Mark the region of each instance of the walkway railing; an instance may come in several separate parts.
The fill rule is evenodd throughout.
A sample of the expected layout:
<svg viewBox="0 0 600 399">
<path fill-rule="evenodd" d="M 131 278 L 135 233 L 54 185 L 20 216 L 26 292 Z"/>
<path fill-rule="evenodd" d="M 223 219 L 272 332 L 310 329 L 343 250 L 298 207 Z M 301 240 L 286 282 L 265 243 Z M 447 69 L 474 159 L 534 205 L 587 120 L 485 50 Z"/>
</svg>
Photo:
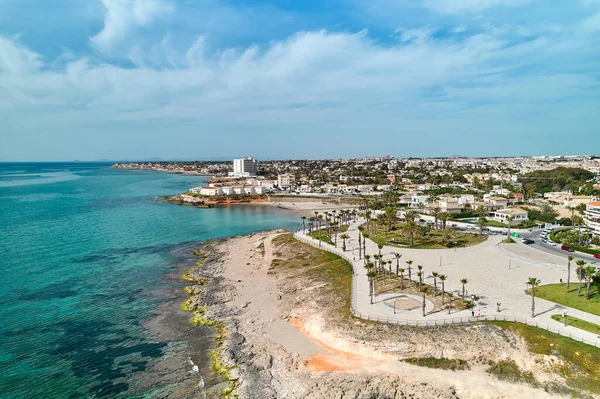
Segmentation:
<svg viewBox="0 0 600 399">
<path fill-rule="evenodd" d="M 374 316 L 358 311 L 356 303 L 357 281 L 356 277 L 357 273 L 355 262 L 347 253 L 331 245 L 313 238 L 305 234 L 301 231 L 297 231 L 294 235 L 297 240 L 332 253 L 339 256 L 350 263 L 353 268 L 353 273 L 351 291 L 350 311 L 356 317 L 366 320 L 400 326 L 423 327 L 436 327 L 454 325 L 462 325 L 476 323 L 484 321 L 504 321 L 521 323 L 539 328 L 574 340 L 600 348 L 600 340 L 590 340 L 563 328 L 557 328 L 525 318 L 506 315 L 484 315 L 477 317 L 460 317 L 430 320 L 411 320 L 396 318 L 386 318 L 378 316 Z"/>
</svg>

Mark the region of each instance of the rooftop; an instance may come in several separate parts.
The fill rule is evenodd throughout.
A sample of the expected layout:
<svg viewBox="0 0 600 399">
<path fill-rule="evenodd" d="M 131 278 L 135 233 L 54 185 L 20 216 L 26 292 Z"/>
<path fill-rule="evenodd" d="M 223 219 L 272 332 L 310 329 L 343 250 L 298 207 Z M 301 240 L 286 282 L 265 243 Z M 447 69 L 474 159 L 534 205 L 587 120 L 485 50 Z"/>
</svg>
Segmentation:
<svg viewBox="0 0 600 399">
<path fill-rule="evenodd" d="M 528 212 L 522 209 L 516 208 L 509 208 L 505 209 L 502 209 L 495 212 L 498 213 L 510 215 L 524 215 L 528 214 Z"/>
</svg>

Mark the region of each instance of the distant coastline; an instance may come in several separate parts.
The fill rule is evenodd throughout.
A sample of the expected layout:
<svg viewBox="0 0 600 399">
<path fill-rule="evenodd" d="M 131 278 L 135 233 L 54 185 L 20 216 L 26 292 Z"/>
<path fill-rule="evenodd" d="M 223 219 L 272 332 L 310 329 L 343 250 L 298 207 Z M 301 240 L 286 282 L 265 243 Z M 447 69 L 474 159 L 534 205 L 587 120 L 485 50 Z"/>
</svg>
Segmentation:
<svg viewBox="0 0 600 399">
<path fill-rule="evenodd" d="M 111 166 L 112 169 L 139 170 L 151 171 L 194 176 L 214 177 L 216 174 L 192 169 L 194 167 L 186 168 L 185 164 L 180 163 L 160 162 L 143 162 L 135 163 L 117 163 Z"/>
</svg>

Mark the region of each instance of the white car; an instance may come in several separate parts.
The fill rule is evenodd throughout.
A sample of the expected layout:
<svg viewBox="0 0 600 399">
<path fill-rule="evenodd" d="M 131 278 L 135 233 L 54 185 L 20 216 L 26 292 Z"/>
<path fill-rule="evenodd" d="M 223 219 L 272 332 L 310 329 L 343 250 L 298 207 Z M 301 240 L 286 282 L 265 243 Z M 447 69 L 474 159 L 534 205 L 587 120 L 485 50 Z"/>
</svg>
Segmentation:
<svg viewBox="0 0 600 399">
<path fill-rule="evenodd" d="M 545 243 L 548 245 L 552 246 L 556 246 L 556 245 L 553 241 L 549 240 L 548 239 Z"/>
</svg>

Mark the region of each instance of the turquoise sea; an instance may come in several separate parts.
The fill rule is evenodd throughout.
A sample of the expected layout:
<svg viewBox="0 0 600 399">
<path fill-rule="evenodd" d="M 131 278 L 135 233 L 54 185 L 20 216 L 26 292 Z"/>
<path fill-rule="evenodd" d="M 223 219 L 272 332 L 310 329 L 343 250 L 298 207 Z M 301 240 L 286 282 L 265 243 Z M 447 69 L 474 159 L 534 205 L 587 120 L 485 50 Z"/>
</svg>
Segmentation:
<svg viewBox="0 0 600 399">
<path fill-rule="evenodd" d="M 174 270 L 168 267 L 184 260 L 190 246 L 200 241 L 277 228 L 297 229 L 299 219 L 287 211 L 265 206 L 242 206 L 213 209 L 199 209 L 163 203 L 158 197 L 178 193 L 202 184 L 203 178 L 152 172 L 109 169 L 110 164 L 88 163 L 0 163 L 0 398 L 83 398 L 158 397 L 176 383 L 163 374 L 158 380 L 147 376 L 144 384 L 136 377 L 155 371 L 158 364 L 176 352 L 186 350 L 186 343 L 156 338 L 145 326 L 163 303 L 173 300 L 173 287 L 180 288 L 176 279 L 165 277 Z"/>
</svg>

